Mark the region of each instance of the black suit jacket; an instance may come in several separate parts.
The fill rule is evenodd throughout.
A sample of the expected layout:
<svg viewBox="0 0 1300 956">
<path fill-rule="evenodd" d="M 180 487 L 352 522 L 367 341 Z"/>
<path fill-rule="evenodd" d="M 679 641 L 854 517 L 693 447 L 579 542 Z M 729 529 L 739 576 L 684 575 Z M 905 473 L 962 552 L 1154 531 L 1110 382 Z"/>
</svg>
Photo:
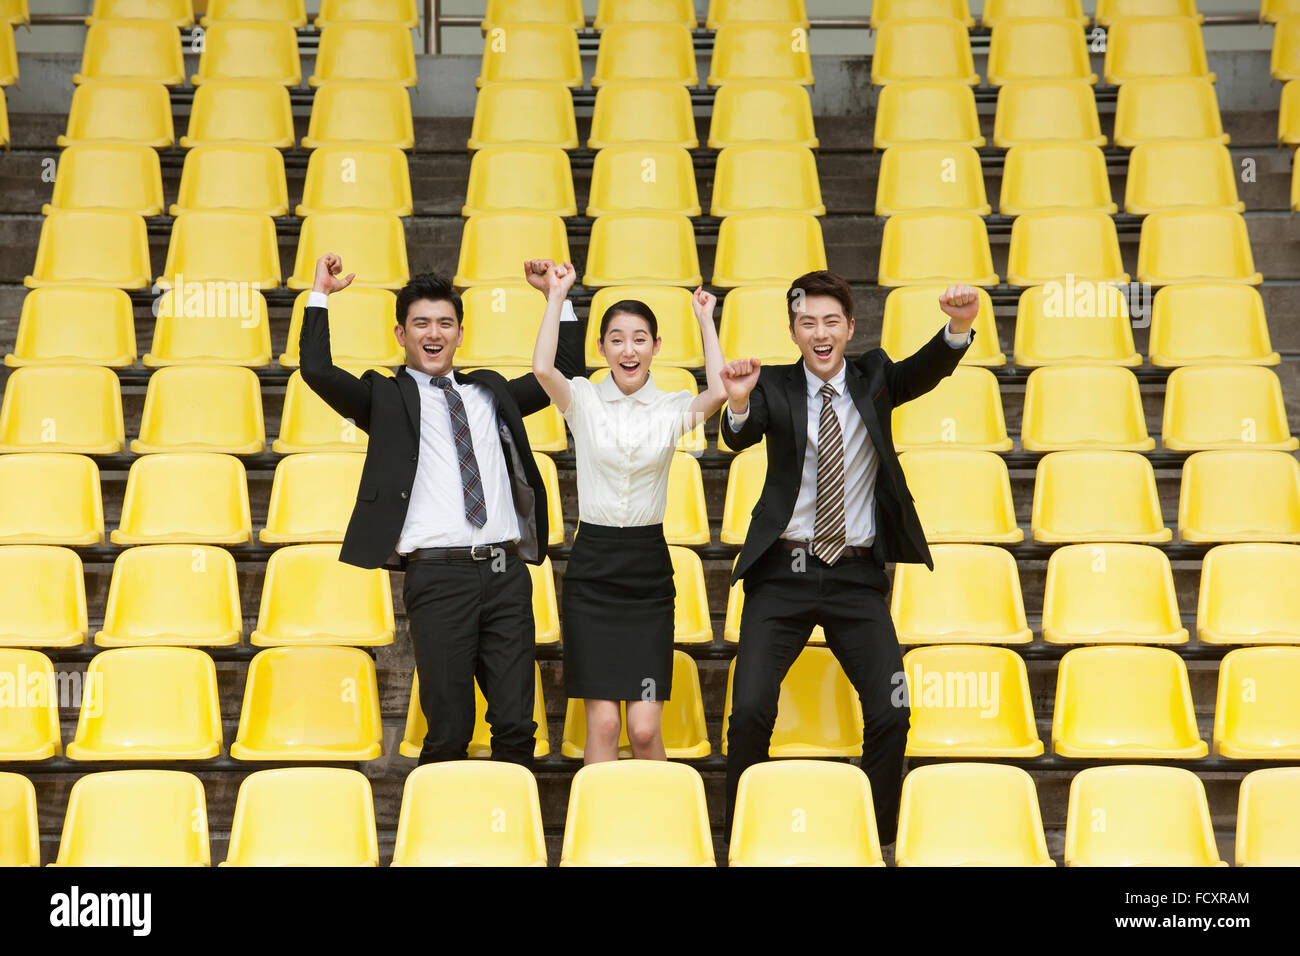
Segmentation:
<svg viewBox="0 0 1300 956">
<path fill-rule="evenodd" d="M 846 359 L 846 385 L 880 460 L 874 490 L 875 536 L 872 553 L 881 562 L 925 563 L 932 570 L 933 562 L 892 441 L 891 409 L 931 390 L 940 380 L 952 373 L 969 346 L 954 348 L 945 341 L 946 323 L 927 344 L 907 358 L 894 363 L 880 347 L 854 359 Z M 733 572 L 732 583 L 739 581 L 758 558 L 782 536 L 791 519 L 800 488 L 807 444 L 808 395 L 803 359 L 792 365 L 763 366 L 750 397 L 749 414 L 738 430 L 732 430 L 724 407 L 720 429 L 727 445 L 739 452 L 767 437 L 767 472 L 764 487 L 752 513 L 748 534 Z"/>
<path fill-rule="evenodd" d="M 406 569 L 406 559 L 395 551 L 402 530 L 417 469 L 419 450 L 420 404 L 417 381 L 404 366 L 391 378 L 369 369 L 359 379 L 332 363 L 326 308 L 306 308 L 300 338 L 301 373 L 305 382 L 333 409 L 368 433 L 369 441 L 356 502 L 340 552 L 340 561 L 364 568 Z M 496 399 L 502 452 L 505 459 L 521 535 L 519 552 L 524 561 L 538 565 L 546 555 L 548 537 L 546 492 L 527 439 L 523 418 L 546 407 L 551 402 L 533 373 L 510 380 L 488 369 L 467 373 L 454 371 L 455 381 L 487 387 Z M 561 322 L 555 366 L 568 377 L 585 374 L 583 359 L 584 322 Z M 462 489 L 448 489 L 448 507 L 461 507 Z"/>
</svg>

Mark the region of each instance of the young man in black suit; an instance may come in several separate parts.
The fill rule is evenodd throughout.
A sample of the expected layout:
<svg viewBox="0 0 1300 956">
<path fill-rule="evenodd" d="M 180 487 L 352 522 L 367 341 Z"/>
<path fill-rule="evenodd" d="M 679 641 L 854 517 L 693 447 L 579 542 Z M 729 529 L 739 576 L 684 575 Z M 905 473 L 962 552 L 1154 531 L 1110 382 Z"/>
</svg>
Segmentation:
<svg viewBox="0 0 1300 956">
<path fill-rule="evenodd" d="M 476 677 L 488 704 L 492 757 L 531 767 L 534 748 L 534 631 L 531 578 L 523 562 L 538 564 L 547 556 L 547 494 L 529 446 L 522 419 L 550 404 L 545 392 L 531 373 L 508 381 L 493 371 L 454 372 L 454 355 L 463 338 L 463 307 L 449 281 L 433 276 L 415 276 L 397 295 L 395 336 L 406 352 L 406 364 L 391 378 L 369 369 L 358 379 L 332 363 L 326 298 L 351 284 L 336 254 L 319 259 L 300 337 L 301 370 L 304 381 L 347 422 L 367 432 L 369 440 L 356 503 L 340 552 L 340 561 L 361 567 L 405 570 L 404 595 L 414 647 L 421 703 L 428 725 L 419 763 L 466 758 L 475 718 L 474 683 Z M 555 363 L 569 375 L 584 375 L 581 322 L 563 323 Z M 529 283 L 540 289 L 551 260 L 533 260 L 523 265 Z M 565 319 L 577 319 L 566 302 Z"/>
<path fill-rule="evenodd" d="M 950 286 L 938 300 L 949 321 L 918 352 L 896 363 L 879 347 L 853 360 L 843 356 L 854 330 L 852 292 L 843 278 L 822 270 L 795 279 L 788 296 L 790 335 L 804 356 L 796 364 L 760 367 L 759 360 L 734 360 L 722 372 L 729 399 L 720 427 L 725 442 L 738 452 L 767 437 L 767 476 L 731 581 L 745 580 L 745 601 L 733 681 L 726 784 L 726 830 L 730 832 L 739 777 L 750 765 L 767 759 L 782 680 L 817 624 L 861 698 L 865 721 L 862 766 L 870 781 L 881 844 L 895 840 L 904 750 L 911 714 L 906 702 L 898 706 L 896 690 L 902 677 L 901 654 L 885 597 L 889 584 L 883 567 L 887 561 L 933 564 L 892 440 L 891 409 L 927 392 L 954 370 L 974 336 L 970 328 L 978 308 L 977 291 L 964 285 Z"/>
</svg>

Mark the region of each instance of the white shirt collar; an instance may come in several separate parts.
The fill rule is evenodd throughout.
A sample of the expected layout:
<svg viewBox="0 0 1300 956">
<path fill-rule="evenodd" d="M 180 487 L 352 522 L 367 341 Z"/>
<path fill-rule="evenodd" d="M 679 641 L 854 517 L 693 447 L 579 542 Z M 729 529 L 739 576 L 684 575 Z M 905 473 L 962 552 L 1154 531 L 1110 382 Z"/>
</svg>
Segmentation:
<svg viewBox="0 0 1300 956">
<path fill-rule="evenodd" d="M 845 394 L 846 384 L 847 359 L 845 357 L 838 372 L 828 381 L 834 388 L 837 396 Z M 810 371 L 805 364 L 804 368 L 809 398 L 816 398 L 823 385 L 827 383 Z"/>
<path fill-rule="evenodd" d="M 422 370 L 413 368 L 409 366 L 404 366 L 407 373 L 411 375 L 415 380 L 417 385 L 423 387 L 428 386 L 433 380 L 432 376 Z M 453 385 L 457 384 L 455 383 L 454 372 L 445 377 L 450 379 Z"/>
<path fill-rule="evenodd" d="M 606 402 L 613 402 L 626 398 L 634 399 L 645 405 L 652 404 L 659 391 L 654 382 L 652 374 L 648 376 L 646 382 L 636 391 L 630 394 L 625 394 L 615 382 L 611 372 L 595 384 L 598 395 Z"/>
</svg>

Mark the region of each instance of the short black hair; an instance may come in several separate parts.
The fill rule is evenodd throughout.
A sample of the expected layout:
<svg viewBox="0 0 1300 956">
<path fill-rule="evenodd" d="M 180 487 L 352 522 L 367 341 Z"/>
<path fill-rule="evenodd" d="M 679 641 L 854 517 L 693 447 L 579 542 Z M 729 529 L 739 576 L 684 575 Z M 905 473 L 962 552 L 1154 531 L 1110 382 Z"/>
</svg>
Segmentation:
<svg viewBox="0 0 1300 956">
<path fill-rule="evenodd" d="M 639 300 L 626 299 L 615 302 L 606 309 L 600 320 L 600 340 L 604 339 L 609 323 L 613 316 L 620 314 L 632 315 L 641 318 L 647 322 L 652 338 L 658 338 L 658 328 L 657 319 L 650 307 L 645 303 Z"/>
<path fill-rule="evenodd" d="M 427 273 L 414 276 L 397 292 L 396 303 L 396 320 L 398 324 L 405 326 L 410 305 L 417 300 L 426 299 L 437 301 L 449 301 L 452 305 L 459 325 L 463 320 L 463 305 L 461 296 L 455 290 L 450 280 L 437 274 Z"/>
<path fill-rule="evenodd" d="M 793 326 L 797 310 L 801 308 L 805 298 L 816 295 L 829 296 L 837 300 L 847 320 L 853 318 L 853 300 L 850 286 L 844 278 L 830 271 L 818 270 L 799 277 L 794 280 L 787 294 L 788 323 Z"/>
</svg>

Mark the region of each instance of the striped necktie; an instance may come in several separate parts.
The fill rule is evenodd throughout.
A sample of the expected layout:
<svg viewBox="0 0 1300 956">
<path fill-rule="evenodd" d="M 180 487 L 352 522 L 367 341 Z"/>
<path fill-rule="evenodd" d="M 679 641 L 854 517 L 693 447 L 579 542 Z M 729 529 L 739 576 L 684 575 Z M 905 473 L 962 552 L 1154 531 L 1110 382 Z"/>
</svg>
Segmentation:
<svg viewBox="0 0 1300 956">
<path fill-rule="evenodd" d="M 450 377 L 431 377 L 431 383 L 444 391 L 461 475 L 466 517 L 475 528 L 483 528 L 487 517 L 485 499 L 466 412 L 461 398 L 454 388 Z"/>
<path fill-rule="evenodd" d="M 820 412 L 818 444 L 816 509 L 812 553 L 830 565 L 834 565 L 842 554 L 846 545 L 846 520 L 844 502 L 844 457 L 842 437 L 839 421 L 831 402 L 836 393 L 832 385 L 826 383 L 818 391 L 824 401 Z"/>
</svg>

